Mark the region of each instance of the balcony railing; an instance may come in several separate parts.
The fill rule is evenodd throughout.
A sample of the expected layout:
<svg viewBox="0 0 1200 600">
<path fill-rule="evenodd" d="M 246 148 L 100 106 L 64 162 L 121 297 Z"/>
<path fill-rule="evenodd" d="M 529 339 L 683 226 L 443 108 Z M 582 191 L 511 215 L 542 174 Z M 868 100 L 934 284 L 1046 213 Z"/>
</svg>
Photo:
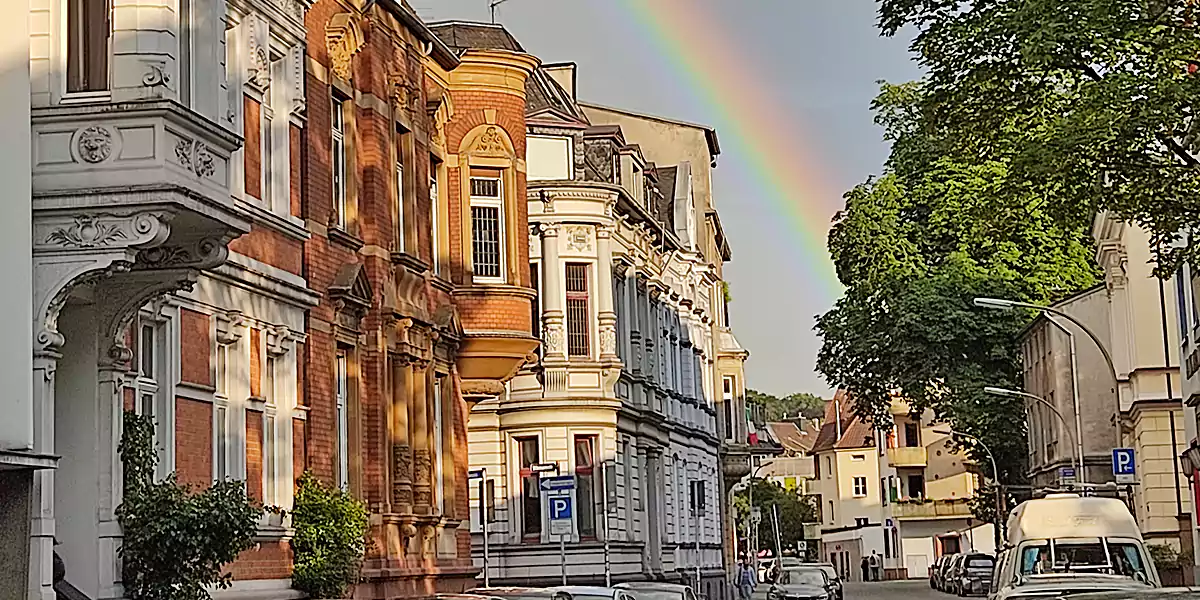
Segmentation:
<svg viewBox="0 0 1200 600">
<path fill-rule="evenodd" d="M 909 467 L 918 468 L 923 468 L 927 466 L 927 453 L 925 447 L 899 447 L 887 449 L 887 457 L 891 466 L 899 468 Z"/>
<path fill-rule="evenodd" d="M 895 502 L 892 511 L 894 518 L 901 520 L 922 520 L 937 519 L 960 518 L 972 516 L 969 501 L 964 500 L 940 500 L 921 502 Z"/>
</svg>

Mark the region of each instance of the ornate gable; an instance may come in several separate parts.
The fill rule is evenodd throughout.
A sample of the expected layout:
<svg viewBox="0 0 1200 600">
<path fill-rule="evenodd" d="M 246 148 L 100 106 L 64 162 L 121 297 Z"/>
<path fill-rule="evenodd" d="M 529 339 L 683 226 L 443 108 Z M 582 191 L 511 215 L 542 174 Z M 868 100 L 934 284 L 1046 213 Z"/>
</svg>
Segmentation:
<svg viewBox="0 0 1200 600">
<path fill-rule="evenodd" d="M 358 322 L 372 305 L 374 296 L 371 285 L 366 275 L 363 265 L 358 263 L 346 263 L 340 268 L 336 277 L 328 289 L 328 294 L 338 314 L 338 324 L 357 330 Z"/>
</svg>

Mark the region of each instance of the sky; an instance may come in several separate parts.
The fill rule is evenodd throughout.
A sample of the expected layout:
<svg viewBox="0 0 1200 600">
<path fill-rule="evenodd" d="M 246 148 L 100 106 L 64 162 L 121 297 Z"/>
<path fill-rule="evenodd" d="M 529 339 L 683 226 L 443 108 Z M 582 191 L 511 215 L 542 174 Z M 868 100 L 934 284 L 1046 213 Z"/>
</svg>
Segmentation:
<svg viewBox="0 0 1200 600">
<path fill-rule="evenodd" d="M 804 391 L 829 396 L 832 388 L 814 369 L 821 342 L 813 328 L 816 316 L 829 310 L 841 294 L 824 241 L 844 192 L 879 171 L 888 151 L 869 108 L 881 80 L 899 82 L 918 78 L 919 71 L 907 52 L 908 38 L 883 39 L 875 28 L 875 0 L 507 0 L 496 8 L 497 19 L 532 53 L 546 62 L 576 62 L 579 99 L 716 127 L 722 151 L 713 174 L 714 200 L 734 257 L 724 270 L 731 289 L 730 321 L 739 343 L 751 352 L 746 367 L 747 387 L 778 395 Z M 445 19 L 489 21 L 489 0 L 408 0 L 426 22 Z"/>
</svg>

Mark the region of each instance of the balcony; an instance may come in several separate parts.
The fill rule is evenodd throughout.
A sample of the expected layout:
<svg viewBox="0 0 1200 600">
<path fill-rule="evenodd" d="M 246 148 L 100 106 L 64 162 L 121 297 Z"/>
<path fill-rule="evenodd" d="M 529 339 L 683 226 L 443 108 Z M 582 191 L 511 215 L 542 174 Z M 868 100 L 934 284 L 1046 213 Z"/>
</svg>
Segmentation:
<svg viewBox="0 0 1200 600">
<path fill-rule="evenodd" d="M 887 458 L 892 467 L 899 468 L 925 468 L 927 465 L 927 452 L 925 447 L 898 447 L 887 449 Z"/>
<path fill-rule="evenodd" d="M 892 507 L 893 518 L 900 520 L 930 520 L 964 518 L 971 517 L 972 513 L 967 498 L 958 500 L 939 500 L 920 502 L 916 501 L 902 502 L 895 502 Z"/>
</svg>

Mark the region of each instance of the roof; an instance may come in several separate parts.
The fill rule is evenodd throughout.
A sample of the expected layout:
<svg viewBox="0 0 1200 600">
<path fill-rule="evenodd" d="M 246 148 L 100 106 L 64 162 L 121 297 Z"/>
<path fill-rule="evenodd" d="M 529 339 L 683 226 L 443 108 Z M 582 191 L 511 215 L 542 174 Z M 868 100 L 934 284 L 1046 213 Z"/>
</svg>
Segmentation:
<svg viewBox="0 0 1200 600">
<path fill-rule="evenodd" d="M 811 450 L 815 442 L 820 429 L 812 420 L 805 420 L 803 428 L 791 421 L 767 423 L 767 427 L 771 430 L 773 435 L 787 451 L 804 453 Z"/>
<path fill-rule="evenodd" d="M 579 106 L 619 113 L 631 116 L 697 129 L 704 131 L 711 159 L 714 160 L 721 153 L 715 127 L 645 113 L 588 102 L 580 101 Z"/>
<path fill-rule="evenodd" d="M 1141 531 L 1129 510 L 1122 501 L 1114 498 L 1092 497 L 1081 497 L 1076 494 L 1053 494 L 1046 497 L 1023 502 L 1012 511 L 1009 521 L 1009 542 L 1015 545 L 1032 539 L 1119 537 L 1142 540 Z"/>
<path fill-rule="evenodd" d="M 456 55 L 430 28 L 416 13 L 405 0 L 378 0 L 380 4 L 396 15 L 403 24 L 413 30 L 419 40 L 430 45 L 430 54 L 439 64 L 442 68 L 450 70 L 458 65 L 458 59 Z"/>
<path fill-rule="evenodd" d="M 566 124 L 584 127 L 589 125 L 587 118 L 574 102 L 568 92 L 543 68 L 537 68 L 526 82 L 526 106 L 525 113 L 528 119 L 532 119 L 550 114 L 556 116 Z"/>
<path fill-rule="evenodd" d="M 821 428 L 810 452 L 815 453 L 839 449 L 863 448 L 874 445 L 874 427 L 854 414 L 852 397 L 843 389 L 838 389 L 833 399 L 826 403 L 826 409 Z"/>
<path fill-rule="evenodd" d="M 487 23 L 467 21 L 440 21 L 429 23 L 428 27 L 452 50 L 459 56 L 471 49 L 486 50 L 502 50 L 525 53 L 524 49 L 516 39 L 502 25 Z"/>
</svg>

